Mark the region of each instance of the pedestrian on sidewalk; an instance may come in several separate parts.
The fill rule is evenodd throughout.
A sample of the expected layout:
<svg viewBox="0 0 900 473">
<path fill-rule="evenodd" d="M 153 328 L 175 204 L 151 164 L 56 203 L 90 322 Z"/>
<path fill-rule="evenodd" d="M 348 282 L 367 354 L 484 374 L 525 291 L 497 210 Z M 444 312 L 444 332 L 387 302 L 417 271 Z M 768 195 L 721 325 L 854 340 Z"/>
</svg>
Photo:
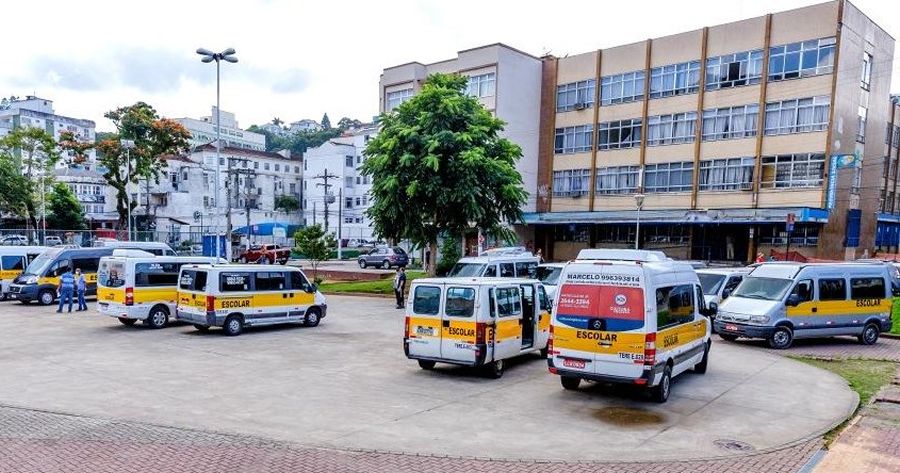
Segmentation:
<svg viewBox="0 0 900 473">
<path fill-rule="evenodd" d="M 401 309 L 405 307 L 405 287 L 407 278 L 406 276 L 404 267 L 398 267 L 393 283 L 393 287 L 396 299 L 396 308 Z"/>
<path fill-rule="evenodd" d="M 87 306 L 85 301 L 86 283 L 86 279 L 80 268 L 76 268 L 75 273 L 75 288 L 77 295 L 78 307 L 77 311 L 87 311 Z"/>
<path fill-rule="evenodd" d="M 60 277 L 58 288 L 59 305 L 58 306 L 57 313 L 61 313 L 65 302 L 68 301 L 68 312 L 72 313 L 73 295 L 75 283 L 75 279 L 68 267 L 65 272 Z"/>
</svg>

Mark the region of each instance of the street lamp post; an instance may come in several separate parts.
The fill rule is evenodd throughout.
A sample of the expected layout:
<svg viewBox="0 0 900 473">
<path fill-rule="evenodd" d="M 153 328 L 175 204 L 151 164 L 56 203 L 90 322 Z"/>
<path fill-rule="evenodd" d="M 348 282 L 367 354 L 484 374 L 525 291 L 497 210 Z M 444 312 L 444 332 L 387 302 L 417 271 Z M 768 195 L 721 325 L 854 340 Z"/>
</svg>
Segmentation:
<svg viewBox="0 0 900 473">
<path fill-rule="evenodd" d="M 126 151 L 127 175 L 125 185 L 126 195 L 127 221 L 128 241 L 132 241 L 132 226 L 131 203 L 130 193 L 128 187 L 130 183 L 132 172 L 130 158 L 130 149 L 135 148 L 135 142 L 132 140 L 120 140 L 120 146 Z"/>
<path fill-rule="evenodd" d="M 634 195 L 637 208 L 636 226 L 635 245 L 635 250 L 639 249 L 640 243 L 640 215 L 641 211 L 644 201 L 645 195 L 642 193 L 638 193 Z"/>
<path fill-rule="evenodd" d="M 214 189 L 215 197 L 215 207 L 218 211 L 220 205 L 219 188 L 221 166 L 220 162 L 221 156 L 221 142 L 220 131 L 221 127 L 220 116 L 220 62 L 224 60 L 231 63 L 235 63 L 239 60 L 233 55 L 237 52 L 231 47 L 219 53 L 215 53 L 209 50 L 202 48 L 198 48 L 195 52 L 202 56 L 201 62 L 208 63 L 215 61 L 216 65 L 216 177 Z M 230 218 L 226 232 L 226 252 L 229 247 L 231 235 Z M 218 231 L 215 231 L 215 255 L 218 259 L 220 255 L 219 249 Z M 230 255 L 228 255 L 230 262 Z"/>
</svg>

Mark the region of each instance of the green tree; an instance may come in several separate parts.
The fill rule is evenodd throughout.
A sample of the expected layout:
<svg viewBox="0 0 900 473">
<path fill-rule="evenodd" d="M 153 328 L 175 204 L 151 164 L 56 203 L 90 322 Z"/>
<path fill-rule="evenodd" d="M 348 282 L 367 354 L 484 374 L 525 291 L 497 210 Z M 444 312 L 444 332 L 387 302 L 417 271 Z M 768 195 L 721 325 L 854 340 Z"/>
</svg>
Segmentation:
<svg viewBox="0 0 900 473">
<path fill-rule="evenodd" d="M 331 123 L 327 113 L 325 113 L 321 121 L 321 125 L 324 131 L 325 130 L 331 130 Z"/>
<path fill-rule="evenodd" d="M 277 210 L 281 210 L 287 213 L 298 211 L 300 207 L 300 203 L 297 197 L 290 195 L 281 195 L 275 197 L 274 208 Z"/>
<path fill-rule="evenodd" d="M 83 209 L 80 203 L 67 184 L 61 183 L 56 183 L 47 197 L 47 207 L 48 213 L 46 217 L 47 228 L 65 230 L 82 230 L 87 228 Z"/>
<path fill-rule="evenodd" d="M 29 217 L 27 206 L 27 202 L 33 193 L 33 184 L 21 173 L 21 168 L 11 154 L 0 149 L 0 214 L 9 214 L 13 216 L 25 218 Z"/>
<path fill-rule="evenodd" d="M 351 128 L 359 127 L 363 124 L 360 120 L 352 119 L 348 117 L 344 117 L 339 120 L 337 128 L 342 131 L 345 131 Z"/>
<path fill-rule="evenodd" d="M 439 263 L 437 264 L 436 273 L 442 276 L 448 274 L 455 264 L 458 262 L 462 255 L 461 248 L 461 239 L 459 235 L 445 235 L 442 240 L 441 245 L 441 258 Z"/>
<path fill-rule="evenodd" d="M 366 211 L 377 234 L 388 239 L 409 239 L 417 245 L 428 246 L 433 261 L 438 236 L 442 234 L 462 234 L 473 226 L 508 241 L 514 238 L 513 232 L 502 224 L 520 222 L 522 218 L 521 206 L 526 202 L 527 194 L 515 165 L 522 153 L 520 147 L 499 135 L 505 123 L 488 112 L 475 98 L 465 94 L 468 79 L 459 75 L 434 74 L 428 77 L 419 93 L 390 112 L 380 115 L 381 131 L 368 144 L 364 152 L 367 157 L 362 167 L 362 173 L 372 177 L 372 195 L 375 203 Z M 435 266 L 432 260 L 427 266 L 433 273 Z"/>
<path fill-rule="evenodd" d="M 25 215 L 32 230 L 37 228 L 36 194 L 40 185 L 46 185 L 52 178 L 50 174 L 55 164 L 60 158 L 56 142 L 51 134 L 41 128 L 29 127 L 19 127 L 14 129 L 7 135 L 0 139 L 0 151 L 12 156 L 26 180 L 27 186 L 22 196 L 25 207 Z"/>
<path fill-rule="evenodd" d="M 321 226 L 317 224 L 303 228 L 295 232 L 294 237 L 295 250 L 300 253 L 309 261 L 313 271 L 313 276 L 314 280 L 318 280 L 317 270 L 319 263 L 329 258 L 332 249 L 336 248 L 336 242 L 333 235 L 325 233 Z"/>
</svg>

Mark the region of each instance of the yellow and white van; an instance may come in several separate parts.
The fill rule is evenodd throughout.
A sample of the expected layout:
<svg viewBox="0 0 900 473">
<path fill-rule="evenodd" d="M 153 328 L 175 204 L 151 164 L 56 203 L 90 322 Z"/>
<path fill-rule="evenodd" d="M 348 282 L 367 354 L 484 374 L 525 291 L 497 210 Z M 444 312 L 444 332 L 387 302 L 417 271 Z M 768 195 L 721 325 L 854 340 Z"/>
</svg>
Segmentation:
<svg viewBox="0 0 900 473">
<path fill-rule="evenodd" d="M 535 272 L 540 262 L 540 258 L 521 246 L 512 248 L 503 248 L 486 251 L 479 256 L 460 258 L 448 274 L 448 277 L 493 277 L 516 278 L 535 278 Z"/>
<path fill-rule="evenodd" d="M 790 347 L 794 339 L 843 335 L 857 336 L 861 344 L 870 345 L 876 343 L 880 333 L 890 331 L 892 327 L 892 266 L 884 263 L 816 263 L 774 262 L 760 264 L 749 273 L 728 299 L 723 302 L 715 323 L 719 336 L 729 342 L 741 337 L 766 339 L 771 348 L 782 349 Z"/>
<path fill-rule="evenodd" d="M 97 280 L 97 309 L 101 314 L 117 318 L 123 325 L 132 325 L 140 319 L 146 326 L 157 329 L 165 327 L 174 313 L 177 300 L 178 279 L 181 266 L 188 264 L 209 264 L 215 262 L 215 258 L 200 257 L 156 256 L 143 251 L 125 250 L 114 250 L 113 255 L 100 258 Z"/>
<path fill-rule="evenodd" d="M 36 300 L 43 305 L 49 305 L 55 303 L 60 276 L 67 272 L 73 272 L 79 268 L 85 276 L 86 282 L 86 296 L 92 296 L 96 295 L 96 281 L 100 257 L 109 256 L 113 253 L 113 248 L 86 248 L 54 247 L 43 252 L 29 264 L 22 273 L 13 280 L 9 287 L 9 297 L 26 304 Z"/>
<path fill-rule="evenodd" d="M 175 320 L 191 323 L 199 330 L 205 330 L 212 326 L 222 327 L 226 335 L 239 335 L 245 327 L 292 323 L 297 323 L 316 327 L 327 312 L 327 303 L 325 298 L 299 268 L 277 265 L 251 265 L 229 264 L 197 265 L 191 264 L 182 266 L 179 278 L 178 300 Z"/>
<path fill-rule="evenodd" d="M 8 296 L 9 288 L 10 283 L 20 274 L 21 274 L 31 261 L 35 259 L 49 247 L 41 246 L 0 246 L 0 300 L 6 300 Z"/>
<path fill-rule="evenodd" d="M 417 360 L 422 369 L 432 369 L 437 362 L 468 366 L 486 366 L 490 375 L 496 378 L 502 376 L 507 359 L 529 353 L 540 353 L 545 357 L 549 332 L 551 304 L 540 282 L 532 279 L 484 278 L 427 278 L 413 281 L 406 309 L 404 340 L 404 351 L 408 358 Z"/>
<path fill-rule="evenodd" d="M 562 271 L 556 305 L 553 311 L 548 363 L 551 372 L 560 376 L 563 389 L 576 390 L 582 380 L 633 384 L 650 388 L 654 399 L 664 403 L 669 397 L 672 378 L 692 368 L 699 373 L 705 373 L 711 344 L 708 316 L 715 311 L 715 305 L 707 309 L 698 277 L 690 264 L 669 259 L 661 251 L 588 249 L 580 252 L 577 259 L 568 263 Z"/>
</svg>

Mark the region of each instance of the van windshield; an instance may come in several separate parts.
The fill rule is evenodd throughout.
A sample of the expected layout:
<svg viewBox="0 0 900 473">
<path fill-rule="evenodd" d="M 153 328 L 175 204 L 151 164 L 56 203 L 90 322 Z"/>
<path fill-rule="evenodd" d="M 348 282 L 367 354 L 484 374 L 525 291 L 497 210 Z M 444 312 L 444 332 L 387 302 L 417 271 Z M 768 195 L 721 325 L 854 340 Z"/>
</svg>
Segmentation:
<svg viewBox="0 0 900 473">
<path fill-rule="evenodd" d="M 716 295 L 725 279 L 724 275 L 719 274 L 701 273 L 697 273 L 702 288 L 705 295 Z"/>
<path fill-rule="evenodd" d="M 453 268 L 448 275 L 448 277 L 477 277 L 481 276 L 486 265 L 479 263 L 457 263 Z"/>
<path fill-rule="evenodd" d="M 732 295 L 739 297 L 774 301 L 781 300 L 791 286 L 793 280 L 789 279 L 785 279 L 761 277 L 754 277 L 750 276 L 743 279 L 743 280 Z"/>
<path fill-rule="evenodd" d="M 50 256 L 41 255 L 33 260 L 26 268 L 23 274 L 27 275 L 31 275 L 40 276 L 46 271 L 55 260 L 56 255 Z"/>
<path fill-rule="evenodd" d="M 557 286 L 558 282 L 562 269 L 558 267 L 544 267 L 538 266 L 536 269 L 536 278 L 540 281 L 545 285 Z"/>
</svg>

